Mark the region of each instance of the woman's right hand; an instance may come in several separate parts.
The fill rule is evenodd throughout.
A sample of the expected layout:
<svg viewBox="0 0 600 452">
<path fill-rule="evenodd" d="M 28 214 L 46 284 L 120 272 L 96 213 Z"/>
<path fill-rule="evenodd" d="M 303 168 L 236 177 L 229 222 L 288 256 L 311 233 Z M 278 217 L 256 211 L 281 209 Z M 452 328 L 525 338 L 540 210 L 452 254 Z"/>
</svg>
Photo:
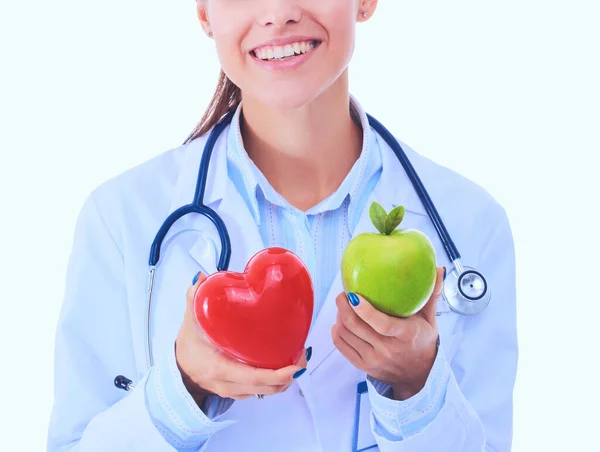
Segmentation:
<svg viewBox="0 0 600 452">
<path fill-rule="evenodd" d="M 186 308 L 183 322 L 177 337 L 175 347 L 176 360 L 186 388 L 200 408 L 206 396 L 214 394 L 224 398 L 230 398 L 240 400 L 260 394 L 267 396 L 285 391 L 291 384 L 295 375 L 301 375 L 301 370 L 306 368 L 307 363 L 306 356 L 310 359 L 310 351 L 303 353 L 296 364 L 278 370 L 262 369 L 243 363 L 227 355 L 210 342 L 201 329 L 195 317 L 194 308 L 194 297 L 196 289 L 207 277 L 200 272 L 198 279 L 194 285 L 189 287 L 186 296 Z"/>
</svg>

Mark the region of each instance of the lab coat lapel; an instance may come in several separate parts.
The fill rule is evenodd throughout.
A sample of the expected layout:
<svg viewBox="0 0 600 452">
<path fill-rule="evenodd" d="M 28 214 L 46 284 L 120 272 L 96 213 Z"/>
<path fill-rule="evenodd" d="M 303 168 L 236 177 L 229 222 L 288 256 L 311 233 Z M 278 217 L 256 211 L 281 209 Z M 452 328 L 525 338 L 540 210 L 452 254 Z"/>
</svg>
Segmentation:
<svg viewBox="0 0 600 452">
<path fill-rule="evenodd" d="M 176 155 L 179 160 L 179 172 L 166 218 L 180 208 L 193 202 L 198 176 L 201 159 L 204 152 L 208 134 L 194 140 L 177 151 Z M 227 166 L 225 149 L 228 127 L 226 127 L 216 141 L 209 164 L 207 181 L 203 204 L 213 209 L 217 207 L 224 196 L 227 188 L 227 178 L 222 176 L 227 174 Z M 177 220 L 171 227 L 163 240 L 164 245 L 181 232 L 190 230 L 201 231 L 209 230 L 212 223 L 206 218 L 194 213 L 190 213 Z"/>
<path fill-rule="evenodd" d="M 427 215 L 406 173 L 390 147 L 380 136 L 376 135 L 382 158 L 382 174 L 362 212 L 360 219 L 353 233 L 352 238 L 366 232 L 377 232 L 370 218 L 369 209 L 372 202 L 378 202 L 387 212 L 399 205 L 405 206 L 406 216 L 412 215 L 423 216 Z M 313 356 L 307 370 L 311 374 L 324 359 L 332 353 L 335 349 L 331 336 L 331 327 L 336 323 L 337 308 L 335 301 L 336 296 L 344 291 L 340 271 L 338 271 L 319 314 L 309 334 L 307 341 L 307 346 L 313 346 Z M 411 161 L 415 164 L 415 160 L 412 150 L 401 142 L 403 148 Z"/>
<path fill-rule="evenodd" d="M 311 374 L 326 357 L 334 351 L 335 347 L 331 337 L 331 327 L 336 323 L 337 307 L 334 299 L 344 290 L 341 278 L 341 272 L 338 271 L 324 303 L 309 334 L 307 341 L 307 346 L 313 346 L 313 356 L 307 370 Z M 381 204 L 389 211 L 389 207 L 379 194 L 379 190 L 375 190 L 370 197 L 363 212 L 352 236 L 352 238 L 366 232 L 377 232 L 369 217 L 369 206 L 375 201 Z"/>
<path fill-rule="evenodd" d="M 215 146 L 211 160 L 205 197 L 207 206 L 211 207 L 222 219 L 226 226 L 230 241 L 231 256 L 228 270 L 242 272 L 249 258 L 264 247 L 260 233 L 252 215 L 231 180 L 227 175 L 227 166 L 226 153 L 228 126 L 222 133 Z M 221 249 L 221 241 L 217 230 L 210 220 L 197 214 L 191 214 L 179 221 L 169 234 L 172 235 L 186 228 L 200 231 L 198 238 L 189 249 L 190 256 L 200 265 L 200 269 L 209 275 L 216 272 Z M 204 146 L 204 140 L 195 147 L 187 158 L 178 186 L 177 196 L 171 208 L 171 212 L 185 204 L 191 202 L 195 189 L 198 169 Z"/>
<path fill-rule="evenodd" d="M 251 214 L 227 174 L 227 140 L 230 124 L 221 133 L 216 142 L 210 159 L 204 203 L 221 216 L 228 230 L 231 244 L 231 255 L 229 269 L 233 271 L 243 271 L 246 263 L 252 255 L 263 247 L 259 231 Z M 197 238 L 189 249 L 189 254 L 200 266 L 199 270 L 209 274 L 216 272 L 221 249 L 221 241 L 217 230 L 209 219 L 193 213 L 184 216 L 175 222 L 168 232 L 163 242 L 167 244 L 176 236 L 186 231 L 197 231 Z M 208 133 L 181 148 L 180 168 L 168 213 L 170 215 L 182 206 L 189 204 L 193 201 L 201 161 L 208 135 Z"/>
<path fill-rule="evenodd" d="M 225 223 L 229 235 L 231 253 L 228 271 L 243 272 L 248 261 L 254 254 L 264 248 L 262 239 L 251 213 L 234 186 L 230 184 L 224 197 L 215 210 Z M 211 223 L 189 250 L 190 256 L 197 262 L 205 273 L 210 274 L 216 272 L 221 250 L 221 242 L 216 228 Z"/>
<path fill-rule="evenodd" d="M 243 199 L 231 181 L 229 181 L 226 194 L 216 211 L 220 215 L 227 227 L 229 234 L 231 245 L 231 256 L 229 268 L 230 271 L 243 272 L 247 263 L 252 256 L 264 248 L 264 245 L 259 230 L 251 213 Z M 220 251 L 220 240 L 217 234 L 215 243 Z"/>
</svg>

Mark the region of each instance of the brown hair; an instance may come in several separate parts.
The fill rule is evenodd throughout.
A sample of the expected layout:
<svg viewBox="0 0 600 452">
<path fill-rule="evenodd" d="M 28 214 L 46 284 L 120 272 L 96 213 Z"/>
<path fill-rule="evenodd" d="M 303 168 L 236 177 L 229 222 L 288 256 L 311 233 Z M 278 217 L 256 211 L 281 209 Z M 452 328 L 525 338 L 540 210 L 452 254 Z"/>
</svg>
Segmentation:
<svg viewBox="0 0 600 452">
<path fill-rule="evenodd" d="M 205 134 L 215 126 L 223 116 L 237 107 L 241 101 L 241 91 L 226 75 L 221 68 L 216 90 L 202 118 L 188 137 L 183 144 L 187 144 L 197 138 Z"/>
</svg>

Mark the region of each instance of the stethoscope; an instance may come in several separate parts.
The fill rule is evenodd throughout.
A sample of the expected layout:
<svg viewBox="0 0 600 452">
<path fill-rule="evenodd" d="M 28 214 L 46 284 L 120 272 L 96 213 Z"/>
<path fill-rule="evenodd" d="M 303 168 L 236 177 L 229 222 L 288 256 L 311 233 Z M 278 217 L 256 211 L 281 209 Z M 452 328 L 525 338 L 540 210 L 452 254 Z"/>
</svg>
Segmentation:
<svg viewBox="0 0 600 452">
<path fill-rule="evenodd" d="M 423 205 L 439 236 L 449 259 L 455 267 L 446 276 L 442 293 L 451 310 L 463 315 L 471 315 L 479 313 L 487 307 L 491 299 L 491 292 L 484 276 L 473 268 L 461 265 L 461 257 L 431 199 L 428 193 L 398 141 L 393 136 L 379 121 L 367 114 L 369 124 L 385 141 L 395 154 L 402 165 Z M 227 270 L 229 265 L 231 250 L 230 238 L 225 224 L 219 215 L 203 203 L 210 160 L 216 141 L 236 112 L 232 110 L 213 128 L 205 145 L 201 160 L 193 202 L 179 208 L 169 215 L 160 228 L 152 244 L 149 259 L 149 275 L 147 296 L 145 341 L 146 345 L 146 358 L 148 370 L 153 364 L 152 346 L 150 337 L 151 325 L 151 310 L 154 282 L 162 244 L 169 230 L 177 220 L 190 213 L 196 213 L 209 218 L 218 231 L 221 243 L 221 251 L 217 267 L 218 271 Z M 120 389 L 129 390 L 134 388 L 131 381 L 120 374 L 113 382 Z"/>
</svg>

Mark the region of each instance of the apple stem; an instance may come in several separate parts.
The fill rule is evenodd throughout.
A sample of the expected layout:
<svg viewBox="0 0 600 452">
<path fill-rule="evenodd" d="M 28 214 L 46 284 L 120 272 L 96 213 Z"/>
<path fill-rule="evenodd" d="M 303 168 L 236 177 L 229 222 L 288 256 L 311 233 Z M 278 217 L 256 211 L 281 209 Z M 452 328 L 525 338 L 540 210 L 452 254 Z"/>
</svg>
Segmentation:
<svg viewBox="0 0 600 452">
<path fill-rule="evenodd" d="M 389 214 L 385 210 L 379 203 L 373 202 L 370 207 L 370 217 L 372 222 L 378 231 L 383 235 L 391 235 L 401 223 L 404 217 L 405 209 L 403 206 L 398 206 L 392 209 Z"/>
</svg>

